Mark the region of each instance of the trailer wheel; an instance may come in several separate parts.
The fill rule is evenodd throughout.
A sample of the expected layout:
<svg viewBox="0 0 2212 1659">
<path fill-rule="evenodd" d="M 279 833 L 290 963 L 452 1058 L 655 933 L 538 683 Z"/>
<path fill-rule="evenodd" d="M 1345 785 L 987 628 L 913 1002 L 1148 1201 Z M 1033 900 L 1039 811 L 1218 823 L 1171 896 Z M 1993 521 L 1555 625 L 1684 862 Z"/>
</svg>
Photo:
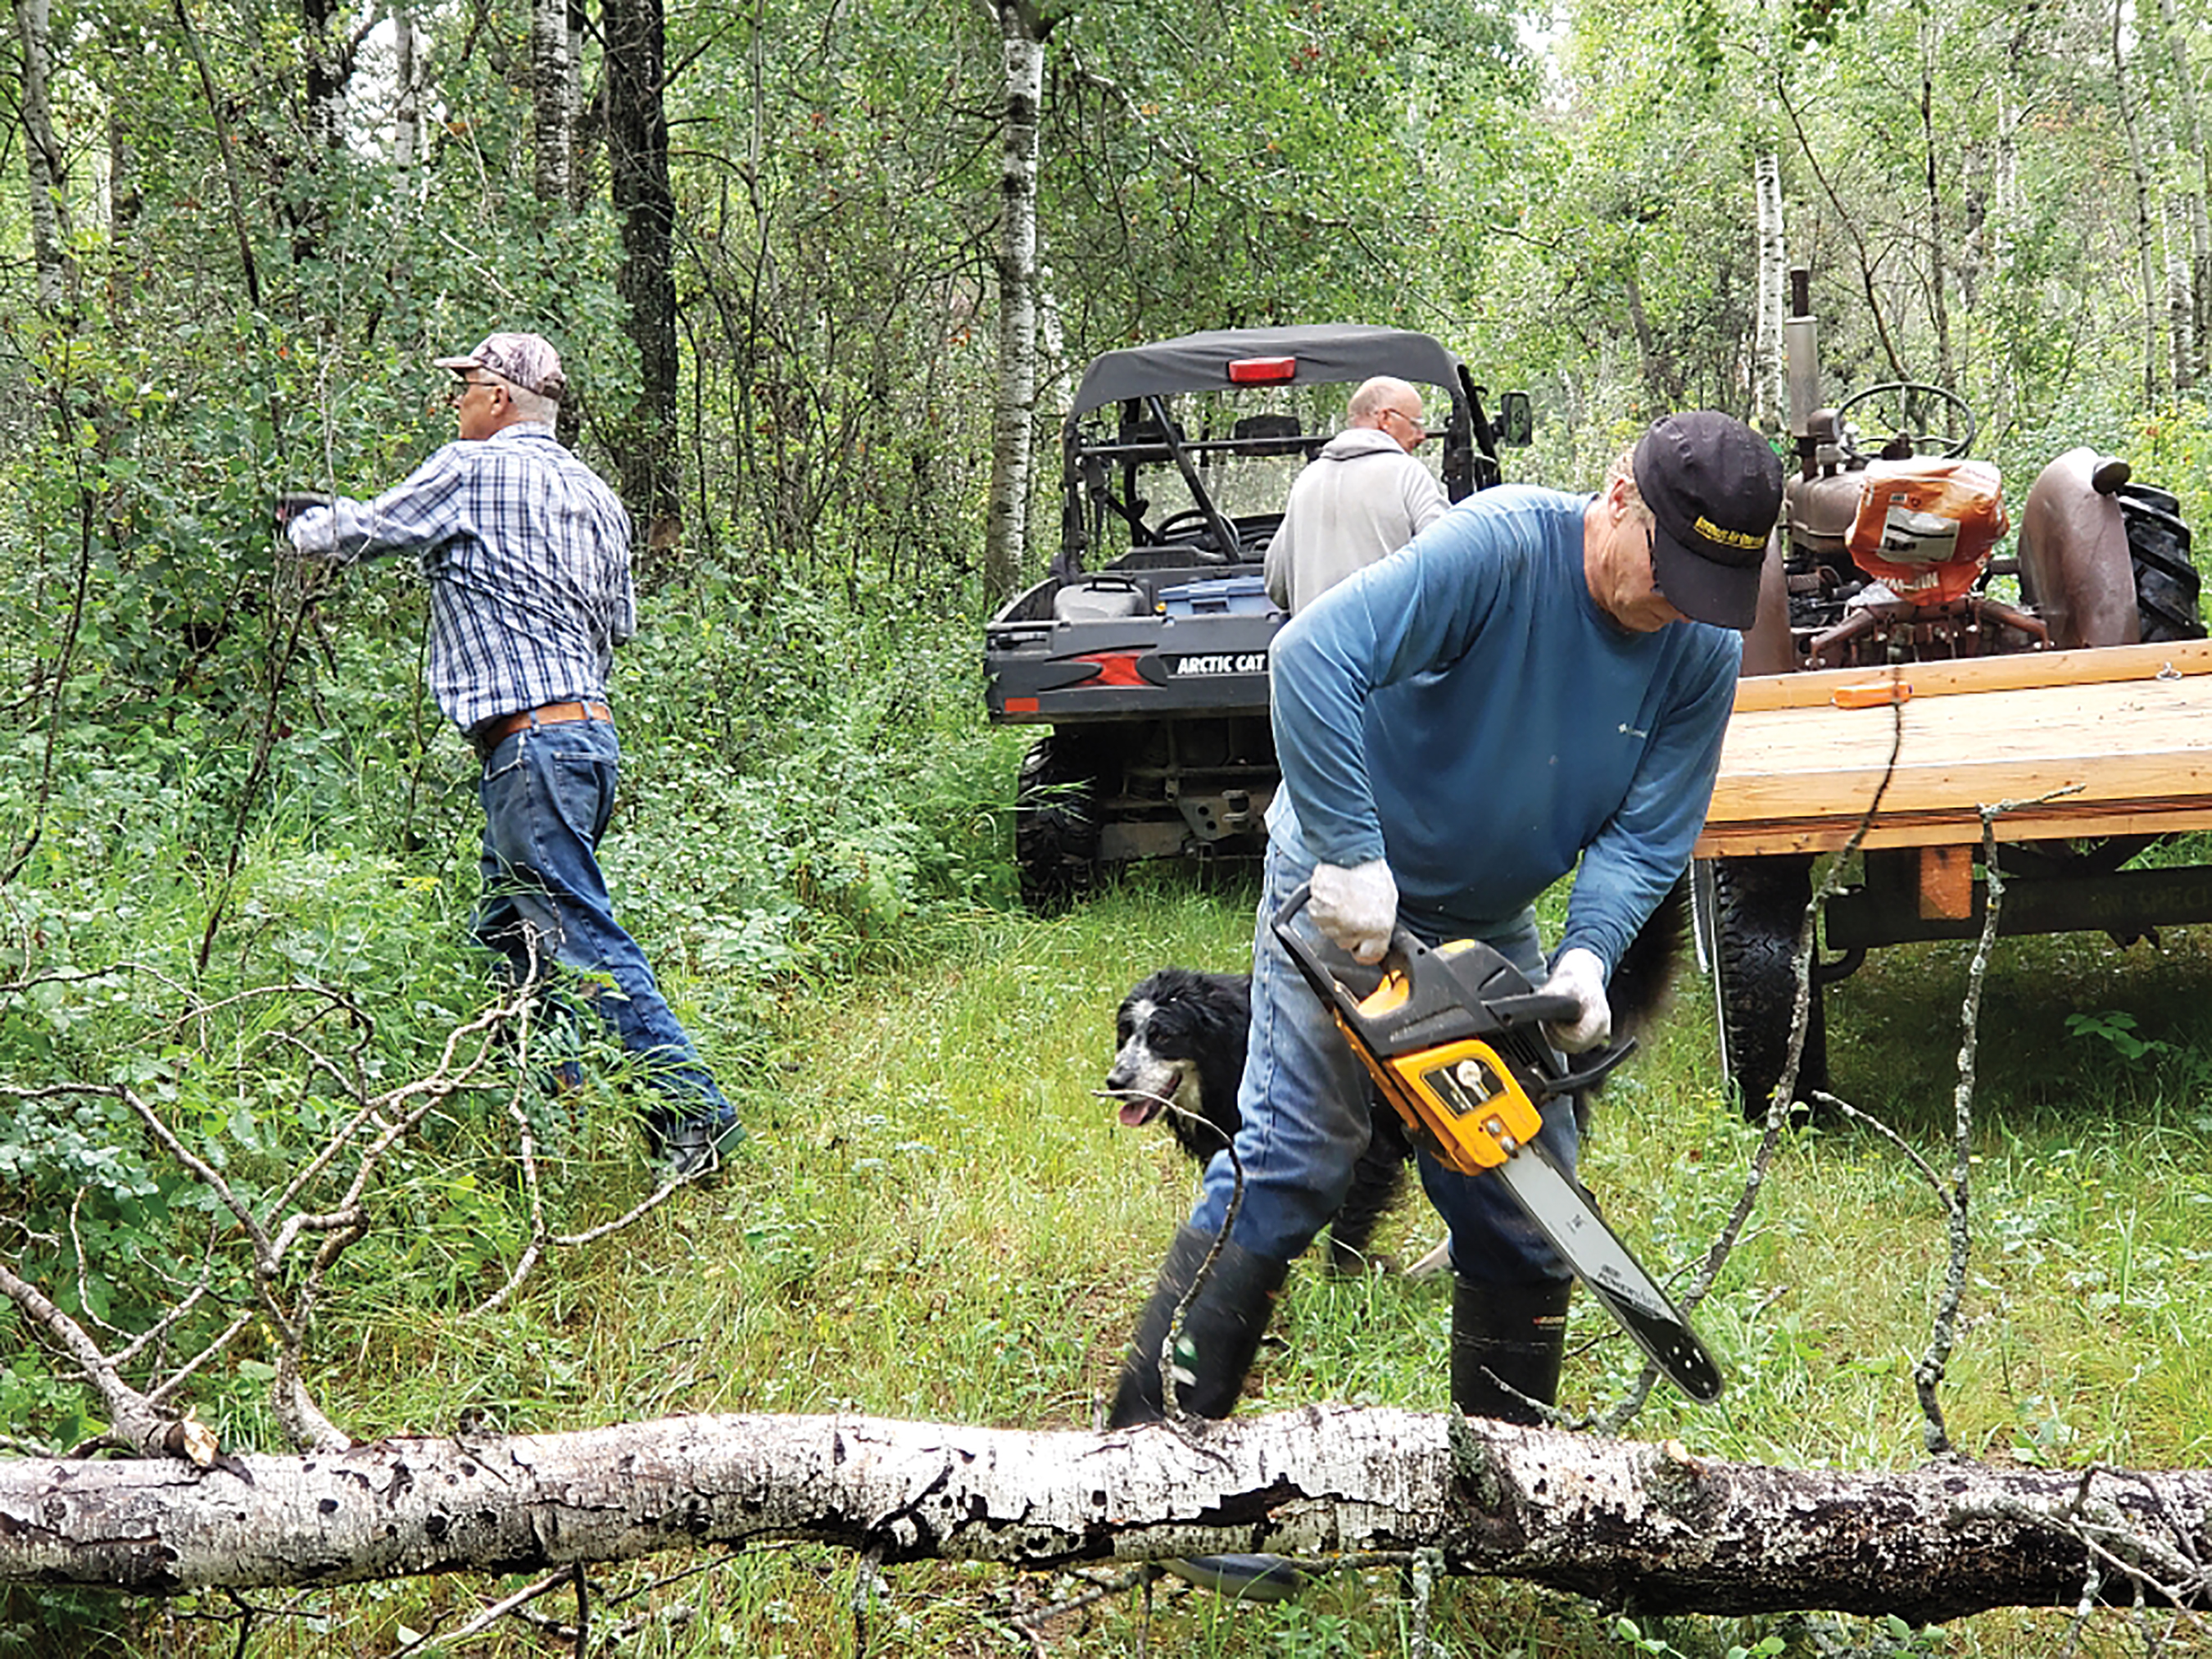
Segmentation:
<svg viewBox="0 0 2212 1659">
<path fill-rule="evenodd" d="M 1717 1006 L 1724 1076 L 1735 1081 L 1747 1120 L 1762 1121 L 1785 1066 L 1796 994 L 1795 954 L 1797 934 L 1811 892 L 1811 857 L 1789 856 L 1719 859 L 1712 862 L 1711 921 Z M 1799 1102 L 1829 1086 L 1820 982 L 1816 972 L 1813 979 L 1807 1033 L 1794 1091 Z"/>
<path fill-rule="evenodd" d="M 1095 762 L 1086 745 L 1057 732 L 1040 738 L 1025 754 L 1020 765 L 1015 811 L 1016 859 L 1021 898 L 1027 908 L 1042 914 L 1054 913 L 1089 891 L 1096 879 L 1099 840 L 1099 780 Z"/>
<path fill-rule="evenodd" d="M 2136 585 L 2142 641 L 2172 642 L 2207 637 L 2201 611 L 2201 578 L 2191 559 L 2191 534 L 2178 513 L 2179 502 L 2172 494 L 2150 485 L 2124 484 L 2116 494 L 2126 529 Z"/>
</svg>

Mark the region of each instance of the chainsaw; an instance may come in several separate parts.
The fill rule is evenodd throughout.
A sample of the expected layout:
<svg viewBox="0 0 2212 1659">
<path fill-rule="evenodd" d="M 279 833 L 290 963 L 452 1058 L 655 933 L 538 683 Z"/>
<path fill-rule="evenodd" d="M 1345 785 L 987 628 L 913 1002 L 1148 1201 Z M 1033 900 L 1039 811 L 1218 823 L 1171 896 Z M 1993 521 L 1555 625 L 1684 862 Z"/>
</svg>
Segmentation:
<svg viewBox="0 0 2212 1659">
<path fill-rule="evenodd" d="M 1537 992 L 1515 965 L 1489 945 L 1470 938 L 1429 947 L 1400 926 L 1379 969 L 1362 967 L 1333 947 L 1317 946 L 1293 922 L 1310 895 L 1302 885 L 1273 920 L 1275 933 L 1418 1146 L 1446 1166 L 1468 1176 L 1495 1176 L 1583 1282 L 1666 1375 L 1694 1401 L 1711 1401 L 1723 1389 L 1718 1367 L 1684 1316 L 1601 1218 L 1586 1194 L 1538 1142 L 1542 1103 L 1565 1099 L 1601 1080 L 1633 1050 L 1633 1038 L 1607 1050 L 1579 1070 L 1569 1070 L 1540 1032 L 1544 1021 L 1571 1021 L 1580 1011 L 1574 999 Z"/>
</svg>

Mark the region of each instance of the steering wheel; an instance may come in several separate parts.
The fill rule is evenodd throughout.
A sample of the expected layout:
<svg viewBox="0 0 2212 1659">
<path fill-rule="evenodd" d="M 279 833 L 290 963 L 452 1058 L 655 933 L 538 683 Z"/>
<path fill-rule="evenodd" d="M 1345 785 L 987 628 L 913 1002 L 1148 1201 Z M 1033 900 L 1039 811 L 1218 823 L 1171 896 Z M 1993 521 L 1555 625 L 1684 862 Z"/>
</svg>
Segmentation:
<svg viewBox="0 0 2212 1659">
<path fill-rule="evenodd" d="M 1846 417 L 1861 405 L 1875 405 L 1873 414 L 1897 418 L 1875 422 L 1886 445 L 1893 437 L 1903 437 L 1911 445 L 1913 454 L 1953 459 L 1967 454 L 1978 431 L 1978 419 L 1962 398 L 1942 387 L 1924 383 L 1898 381 L 1874 385 L 1846 398 L 1833 409 L 1839 445 L 1845 455 L 1855 459 L 1873 459 L 1860 448 Z M 1963 422 L 1964 435 L 1954 438 L 1940 435 L 1929 429 L 1935 422 L 1929 418 L 1940 413 L 1956 417 L 1942 422 L 1947 427 Z"/>
<path fill-rule="evenodd" d="M 1189 508 L 1172 514 L 1160 524 L 1156 533 L 1163 542 L 1176 539 L 1177 532 L 1187 527 L 1195 527 L 1208 535 L 1212 534 L 1213 521 L 1204 508 Z M 1225 550 L 1209 546 L 1193 550 L 1201 562 L 1227 562 L 1235 556 L 1237 549 L 1232 548 Z"/>
</svg>

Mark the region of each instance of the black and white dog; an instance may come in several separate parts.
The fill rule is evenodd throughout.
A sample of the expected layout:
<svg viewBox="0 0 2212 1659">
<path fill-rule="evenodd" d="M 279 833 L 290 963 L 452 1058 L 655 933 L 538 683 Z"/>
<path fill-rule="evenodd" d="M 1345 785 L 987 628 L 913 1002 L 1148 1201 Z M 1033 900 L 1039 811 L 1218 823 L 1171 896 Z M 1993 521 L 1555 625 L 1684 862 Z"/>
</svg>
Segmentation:
<svg viewBox="0 0 2212 1659">
<path fill-rule="evenodd" d="M 1249 1011 L 1249 976 L 1169 966 L 1147 975 L 1124 997 L 1116 1016 L 1117 1051 L 1102 1092 L 1121 1101 L 1117 1116 L 1123 1124 L 1137 1127 L 1163 1116 L 1180 1147 L 1201 1164 L 1234 1137 L 1241 1121 L 1237 1096 L 1246 1056 Z M 1354 1171 L 1352 1187 L 1329 1228 L 1329 1264 L 1336 1272 L 1356 1274 L 1369 1269 L 1373 1237 L 1382 1219 L 1402 1194 L 1413 1149 L 1401 1121 L 1387 1107 L 1370 1100 L 1373 1134 Z M 1424 1276 L 1442 1265 L 1442 1246 L 1409 1272 Z"/>
<path fill-rule="evenodd" d="M 1116 1018 L 1116 1053 L 1101 1093 L 1120 1101 L 1119 1121 L 1137 1127 L 1163 1116 L 1182 1150 L 1201 1164 L 1234 1136 L 1241 1121 L 1237 1097 L 1246 1055 L 1249 1013 L 1249 976 L 1171 967 L 1157 969 L 1133 987 L 1121 1001 Z M 1392 1109 L 1370 1096 L 1372 1137 L 1354 1172 L 1352 1185 L 1329 1229 L 1329 1263 L 1339 1273 L 1360 1273 L 1374 1265 L 1370 1245 L 1378 1224 L 1403 1194 L 1413 1148 L 1402 1122 Z M 1664 1006 L 1687 915 L 1686 881 L 1663 898 L 1618 964 L 1608 988 L 1617 1041 L 1646 1028 Z M 1448 1245 L 1440 1243 L 1406 1270 L 1410 1277 L 1425 1277 L 1445 1266 Z"/>
</svg>

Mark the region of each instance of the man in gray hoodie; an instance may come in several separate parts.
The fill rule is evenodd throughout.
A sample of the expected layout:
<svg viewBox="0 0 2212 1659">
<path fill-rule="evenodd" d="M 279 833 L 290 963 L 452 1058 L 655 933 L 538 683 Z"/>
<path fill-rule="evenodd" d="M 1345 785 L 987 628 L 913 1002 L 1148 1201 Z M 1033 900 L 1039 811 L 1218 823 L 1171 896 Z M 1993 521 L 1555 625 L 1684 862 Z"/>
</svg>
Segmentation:
<svg viewBox="0 0 2212 1659">
<path fill-rule="evenodd" d="M 1267 591 L 1275 603 L 1295 613 L 1345 577 L 1401 548 L 1446 511 L 1449 503 L 1438 479 L 1412 453 L 1425 438 L 1423 398 L 1413 385 L 1395 377 L 1377 376 L 1360 384 L 1349 400 L 1346 428 L 1323 447 L 1292 484 L 1283 518 L 1267 550 L 1264 569 Z"/>
</svg>

